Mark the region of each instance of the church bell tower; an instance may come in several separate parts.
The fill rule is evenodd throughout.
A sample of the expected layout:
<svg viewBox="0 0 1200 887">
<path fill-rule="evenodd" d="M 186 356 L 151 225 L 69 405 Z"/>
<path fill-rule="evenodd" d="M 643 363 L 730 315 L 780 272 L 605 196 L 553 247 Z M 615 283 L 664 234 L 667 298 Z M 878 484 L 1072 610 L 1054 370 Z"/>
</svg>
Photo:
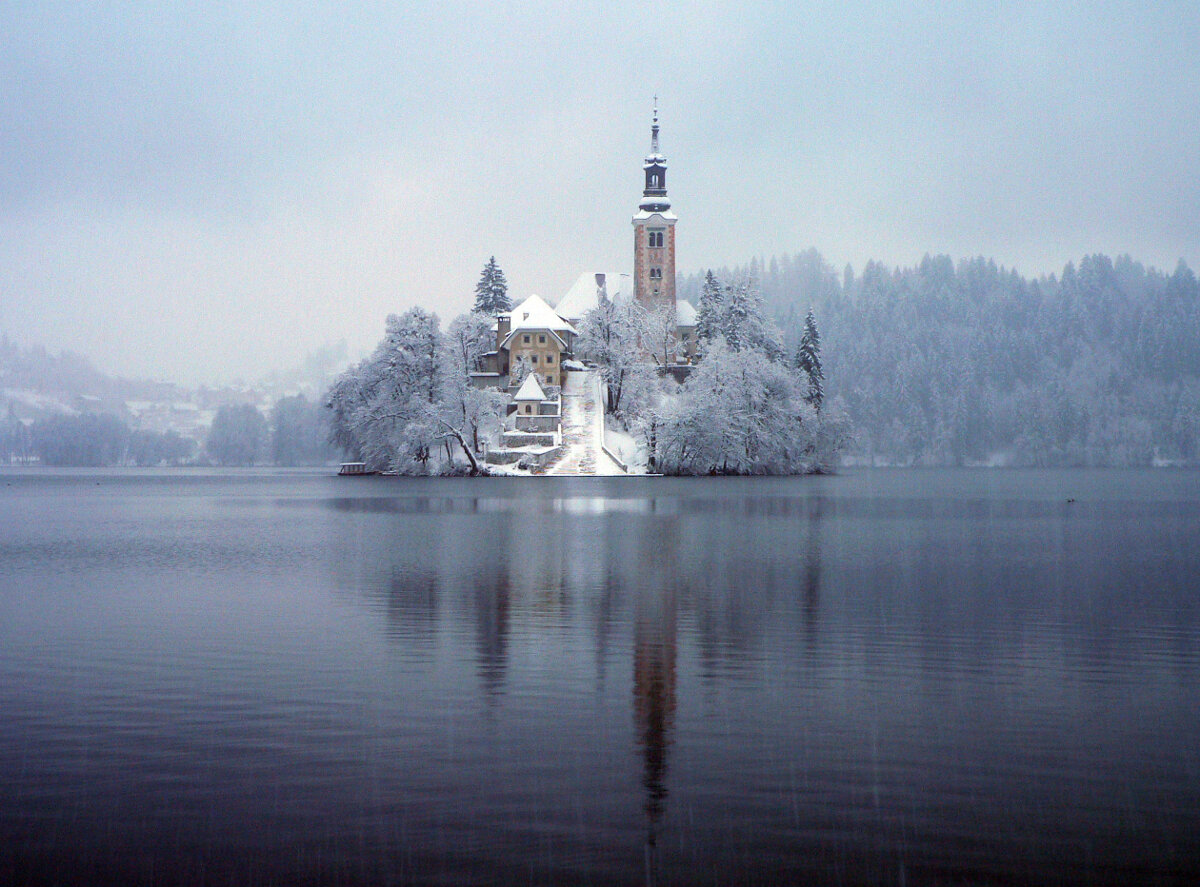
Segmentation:
<svg viewBox="0 0 1200 887">
<path fill-rule="evenodd" d="M 635 236 L 634 271 L 635 299 L 647 308 L 662 305 L 675 309 L 675 228 L 677 217 L 672 211 L 666 188 L 666 157 L 660 152 L 657 104 L 656 98 L 651 131 L 651 147 L 643 165 L 645 185 L 638 211 L 632 218 Z"/>
</svg>

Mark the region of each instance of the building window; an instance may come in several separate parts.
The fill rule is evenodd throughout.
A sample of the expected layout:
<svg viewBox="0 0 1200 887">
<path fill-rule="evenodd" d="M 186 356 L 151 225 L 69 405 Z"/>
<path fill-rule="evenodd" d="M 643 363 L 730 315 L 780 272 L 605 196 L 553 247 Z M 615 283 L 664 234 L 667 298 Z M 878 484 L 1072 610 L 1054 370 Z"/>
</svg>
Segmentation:
<svg viewBox="0 0 1200 887">
<path fill-rule="evenodd" d="M 662 269 L 659 267 L 651 267 L 649 273 L 650 279 L 655 280 L 661 280 L 662 276 Z"/>
<path fill-rule="evenodd" d="M 525 404 L 525 413 L 527 414 L 531 414 L 532 412 L 532 405 L 530 404 Z"/>
<path fill-rule="evenodd" d="M 523 343 L 528 345 L 531 341 L 531 336 L 527 334 L 523 336 Z"/>
<path fill-rule="evenodd" d="M 651 176 L 651 184 L 653 188 L 659 188 L 659 176 L 656 174 Z"/>
<path fill-rule="evenodd" d="M 664 232 L 661 230 L 650 230 L 648 234 L 648 246 L 652 248 L 660 248 L 664 246 Z"/>
<path fill-rule="evenodd" d="M 531 362 L 536 365 L 538 362 L 538 356 L 537 354 L 533 354 L 532 356 L 531 354 Z"/>
<path fill-rule="evenodd" d="M 545 363 L 548 365 L 554 363 L 554 356 L 551 354 L 547 354 L 545 358 Z"/>
<path fill-rule="evenodd" d="M 545 335 L 538 335 L 538 340 L 540 344 L 545 344 L 546 340 Z"/>
<path fill-rule="evenodd" d="M 545 377 L 546 382 L 549 386 L 554 384 L 554 380 L 552 375 L 547 374 Z"/>
</svg>

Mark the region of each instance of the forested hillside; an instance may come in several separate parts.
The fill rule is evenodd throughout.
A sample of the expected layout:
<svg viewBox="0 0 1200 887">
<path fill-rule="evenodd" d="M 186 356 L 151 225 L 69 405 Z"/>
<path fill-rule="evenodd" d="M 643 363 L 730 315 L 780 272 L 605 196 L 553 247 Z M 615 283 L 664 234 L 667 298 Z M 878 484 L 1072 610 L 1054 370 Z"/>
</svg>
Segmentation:
<svg viewBox="0 0 1200 887">
<path fill-rule="evenodd" d="M 982 258 L 953 262 L 948 256 L 926 257 L 917 267 L 892 269 L 871 261 L 858 275 L 849 266 L 839 273 L 812 251 L 716 272 L 724 281 L 747 275 L 757 278 L 766 306 L 779 323 L 790 351 L 799 340 L 806 310 L 815 308 L 822 338 L 827 394 L 845 397 L 857 435 L 850 454 L 899 464 L 1130 465 L 1196 461 L 1200 453 L 1200 291 L 1195 274 L 1182 262 L 1169 274 L 1144 266 L 1128 257 L 1087 256 L 1058 275 L 1031 280 Z M 697 304 L 703 273 L 679 279 L 679 295 Z"/>
<path fill-rule="evenodd" d="M 0 334 L 0 465 L 38 463 L 56 466 L 148 466 L 215 463 L 226 465 L 274 464 L 284 466 L 325 464 L 337 455 L 328 444 L 322 401 L 306 398 L 305 389 L 321 395 L 331 368 L 345 356 L 344 343 L 309 354 L 301 369 L 278 372 L 254 386 L 191 389 L 173 383 L 112 377 L 95 368 L 85 357 L 68 352 L 54 353 L 41 346 L 21 347 Z"/>
</svg>

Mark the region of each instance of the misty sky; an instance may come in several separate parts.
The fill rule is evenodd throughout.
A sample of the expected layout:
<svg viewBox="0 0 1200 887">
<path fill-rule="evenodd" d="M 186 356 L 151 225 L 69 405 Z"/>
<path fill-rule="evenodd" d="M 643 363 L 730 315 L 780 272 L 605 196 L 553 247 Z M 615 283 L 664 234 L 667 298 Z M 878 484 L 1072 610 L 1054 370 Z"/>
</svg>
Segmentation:
<svg viewBox="0 0 1200 887">
<path fill-rule="evenodd" d="M 525 3 L 500 6 L 450 3 L 304 4 L 104 3 L 101 9 L 42 1 L 0 3 L 0 328 L 17 342 L 77 350 L 119 374 L 214 382 L 296 365 L 309 349 L 344 338 L 357 353 L 379 340 L 385 315 L 421 303 L 447 318 L 467 307 L 482 263 L 495 253 L 518 299 L 534 291 L 554 302 L 583 269 L 628 270 L 652 94 L 659 93 L 671 196 L 679 216 L 678 268 L 685 272 L 816 246 L 830 262 L 913 264 L 926 252 L 990 256 L 1029 275 L 1053 271 L 1088 252 L 1122 253 L 1160 267 L 1200 263 L 1200 6 L 1194 2 L 1041 4 L 815 4 Z"/>
</svg>

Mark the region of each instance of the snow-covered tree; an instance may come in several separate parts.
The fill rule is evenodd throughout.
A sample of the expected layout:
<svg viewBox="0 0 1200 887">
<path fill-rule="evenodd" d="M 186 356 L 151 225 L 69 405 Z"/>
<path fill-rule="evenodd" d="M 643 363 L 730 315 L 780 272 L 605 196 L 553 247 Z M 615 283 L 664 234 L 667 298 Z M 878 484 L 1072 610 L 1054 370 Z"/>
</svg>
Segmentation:
<svg viewBox="0 0 1200 887">
<path fill-rule="evenodd" d="M 459 450 L 467 460 L 472 475 L 479 472 L 477 455 L 481 454 L 484 442 L 494 438 L 501 429 L 505 409 L 506 397 L 496 388 L 475 388 L 468 376 L 460 372 L 453 372 L 447 380 L 436 434 L 449 445 L 451 441 L 458 444 Z M 453 453 L 447 453 L 449 461 L 453 463 Z"/>
<path fill-rule="evenodd" d="M 808 385 L 807 401 L 819 412 L 821 409 L 824 396 L 824 377 L 820 353 L 820 340 L 815 318 L 814 310 L 810 307 L 806 316 L 800 342 L 794 360 L 794 366 L 803 373 Z"/>
<path fill-rule="evenodd" d="M 480 313 L 493 316 L 512 309 L 512 305 L 507 293 L 507 282 L 504 274 L 493 255 L 485 265 L 475 289 L 475 298 L 474 311 Z"/>
<path fill-rule="evenodd" d="M 734 351 L 741 351 L 743 344 L 743 340 L 747 325 L 752 321 L 752 304 L 749 297 L 749 289 L 745 281 L 734 284 L 726 284 L 723 295 L 724 309 L 720 316 L 720 332 L 729 348 Z"/>
<path fill-rule="evenodd" d="M 350 431 L 357 441 L 357 450 L 372 467 L 404 473 L 427 470 L 435 440 L 436 413 L 444 369 L 441 359 L 445 348 L 437 317 L 421 308 L 413 308 L 401 315 L 387 317 L 385 336 L 373 354 L 356 369 L 356 379 L 348 380 L 347 386 L 335 385 L 334 394 L 357 388 L 361 393 L 358 404 L 350 412 Z M 335 418 L 342 412 L 334 405 Z"/>
<path fill-rule="evenodd" d="M 789 368 L 758 347 L 733 351 L 718 337 L 677 395 L 659 398 L 653 409 L 645 410 L 640 423 L 641 435 L 656 469 L 669 474 L 788 474 L 827 470 L 836 463 L 837 455 L 848 439 L 848 424 L 840 407 L 828 422 L 804 399 L 808 389 Z"/>
<path fill-rule="evenodd" d="M 675 364 L 677 351 L 679 346 L 676 313 L 673 305 L 658 304 L 647 307 L 631 302 L 630 309 L 640 345 L 657 367 L 667 367 Z"/>
<path fill-rule="evenodd" d="M 510 362 L 509 373 L 509 386 L 519 388 L 526 378 L 532 371 L 532 364 L 530 356 L 524 352 L 513 357 Z"/>
<path fill-rule="evenodd" d="M 455 317 L 447 327 L 446 336 L 456 362 L 463 373 L 468 375 L 480 370 L 485 355 L 495 350 L 496 338 L 493 330 L 494 318 L 487 314 L 475 311 Z"/>
<path fill-rule="evenodd" d="M 477 391 L 470 385 L 469 368 L 477 358 L 471 352 L 480 342 L 470 331 L 479 325 L 467 318 L 453 324 L 456 334 L 455 340 L 442 334 L 436 316 L 416 307 L 402 315 L 389 316 L 384 339 L 371 356 L 339 377 L 329 394 L 333 441 L 374 468 L 404 473 L 424 473 L 431 470 L 454 471 L 455 443 L 474 473 L 479 469 L 476 456 L 484 439 L 497 427 L 501 410 L 499 393 Z"/>
<path fill-rule="evenodd" d="M 756 281 L 753 277 L 746 277 L 726 288 L 725 302 L 726 306 L 722 329 L 732 350 L 759 349 L 771 360 L 781 362 L 786 361 L 786 353 L 782 346 L 779 332 L 774 323 L 766 317 L 764 303 Z"/>
<path fill-rule="evenodd" d="M 723 333 L 724 296 L 722 286 L 713 272 L 708 270 L 701 287 L 697 317 L 697 336 L 702 348 Z"/>
<path fill-rule="evenodd" d="M 616 413 L 621 411 L 627 386 L 637 373 L 643 360 L 638 344 L 637 306 L 631 303 L 617 304 L 608 299 L 602 299 L 597 306 L 586 314 L 579 325 L 579 334 L 574 345 L 575 353 L 580 357 L 596 363 L 606 388 L 605 412 Z"/>
</svg>

